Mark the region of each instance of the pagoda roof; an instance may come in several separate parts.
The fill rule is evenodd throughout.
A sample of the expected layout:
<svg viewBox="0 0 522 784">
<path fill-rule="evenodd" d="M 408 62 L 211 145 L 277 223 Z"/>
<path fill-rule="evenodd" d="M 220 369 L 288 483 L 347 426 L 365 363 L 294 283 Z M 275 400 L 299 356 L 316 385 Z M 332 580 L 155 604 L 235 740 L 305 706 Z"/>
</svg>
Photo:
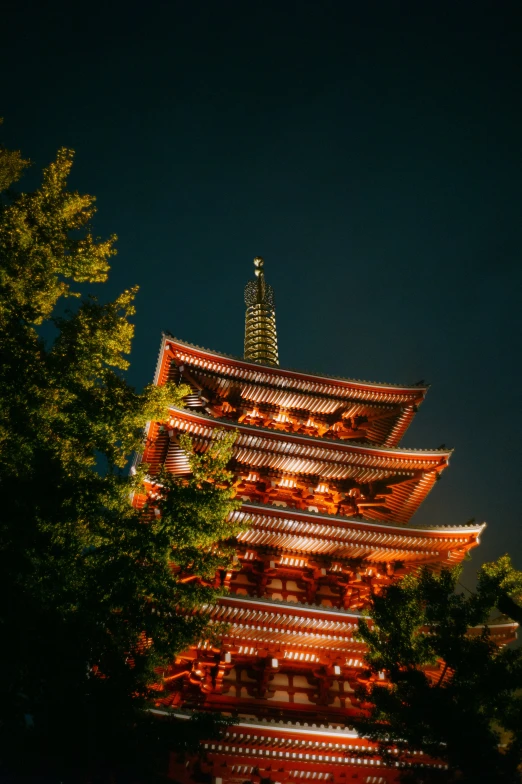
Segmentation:
<svg viewBox="0 0 522 784">
<path fill-rule="evenodd" d="M 218 603 L 205 607 L 209 614 L 211 623 L 222 622 L 229 624 L 229 629 L 225 636 L 228 640 L 235 640 L 237 644 L 275 644 L 312 651 L 326 648 L 355 656 L 352 666 L 363 667 L 363 659 L 364 643 L 355 640 L 353 636 L 358 627 L 358 621 L 362 614 L 357 611 L 264 598 L 255 598 L 238 594 L 230 594 L 219 598 Z"/>
<path fill-rule="evenodd" d="M 388 531 L 408 535 L 417 533 L 421 535 L 434 534 L 450 535 L 460 535 L 468 531 L 470 535 L 481 534 L 486 527 L 488 523 L 469 523 L 453 525 L 423 525 L 409 526 L 406 530 L 402 524 L 382 522 L 338 515 L 330 515 L 323 513 L 294 509 L 288 509 L 255 503 L 250 504 L 244 503 L 241 509 L 256 511 L 262 510 L 280 517 L 288 516 L 308 519 L 334 525 L 338 524 L 342 526 L 346 524 L 378 531 Z"/>
<path fill-rule="evenodd" d="M 240 380 L 249 381 L 345 398 L 357 398 L 369 401 L 420 405 L 430 385 L 423 384 L 413 385 L 374 382 L 306 372 L 253 362 L 237 357 L 201 347 L 178 339 L 167 333 L 163 333 L 155 377 L 155 383 L 164 383 L 166 367 L 164 354 L 171 350 L 187 362 L 218 373 L 232 376 Z"/>
<path fill-rule="evenodd" d="M 395 484 L 383 503 L 383 510 L 368 509 L 366 515 L 373 519 L 382 519 L 405 522 L 411 517 L 430 490 L 439 474 L 448 464 L 451 450 L 419 450 L 361 444 L 350 441 L 334 441 L 303 435 L 299 435 L 230 422 L 170 406 L 170 427 L 188 433 L 193 438 L 196 448 L 206 448 L 205 443 L 215 437 L 218 429 L 238 432 L 233 449 L 233 458 L 240 464 L 252 469 L 261 468 L 271 469 L 283 474 L 319 475 L 322 481 L 352 479 L 359 483 L 363 483 L 404 476 L 404 482 Z M 154 450 L 145 450 L 144 461 L 154 463 Z M 165 463 L 168 467 L 169 459 L 168 455 Z"/>
<path fill-rule="evenodd" d="M 360 739 L 358 732 L 353 728 L 337 724 L 312 723 L 278 719 L 271 719 L 265 718 L 259 719 L 249 718 L 239 720 L 225 730 L 226 736 L 237 728 L 262 731 L 266 730 L 273 731 L 278 734 L 290 732 L 300 735 L 330 735 L 337 738 Z M 183 720 L 188 720 L 194 715 L 194 711 L 186 708 L 170 708 L 162 707 L 161 709 L 155 708 L 147 708 L 148 712 L 160 715 L 170 715 Z"/>
<path fill-rule="evenodd" d="M 349 656 L 350 666 L 364 668 L 365 644 L 354 638 L 360 618 L 365 616 L 356 610 L 331 607 L 260 597 L 252 597 L 240 594 L 229 594 L 219 598 L 217 603 L 203 607 L 209 614 L 211 623 L 222 622 L 229 624 L 229 630 L 225 636 L 229 643 L 234 641 L 238 645 L 269 645 L 278 644 L 288 649 L 296 648 L 310 652 L 316 651 L 319 655 L 322 650 L 329 649 Z M 469 634 L 478 635 L 487 627 L 493 641 L 498 645 L 503 646 L 514 640 L 519 624 L 514 621 L 499 619 L 469 629 Z"/>
<path fill-rule="evenodd" d="M 221 774 L 225 770 L 236 780 L 245 780 L 245 776 L 265 770 L 268 775 L 273 770 L 272 765 L 277 765 L 278 777 L 287 780 L 291 768 L 291 779 L 325 780 L 335 768 L 362 771 L 375 774 L 387 769 L 385 765 L 377 756 L 377 746 L 359 735 L 355 729 L 336 724 L 308 721 L 293 721 L 289 719 L 238 718 L 229 726 L 224 728 L 219 738 L 203 741 L 202 745 L 208 755 L 226 765 L 225 769 L 218 769 Z M 152 714 L 174 717 L 181 720 L 188 720 L 193 715 L 192 711 L 162 705 L 147 709 Z M 380 782 L 381 778 L 377 774 L 366 778 L 366 782 Z M 328 773 L 323 772 L 327 765 Z"/>
<path fill-rule="evenodd" d="M 419 752 L 410 751 L 411 761 L 402 761 L 400 767 L 396 761 L 387 762 L 379 757 L 377 744 L 359 735 L 355 728 L 343 726 L 347 716 L 339 716 L 339 722 L 322 721 L 307 717 L 309 721 L 293 721 L 288 717 L 275 719 L 246 717 L 243 710 L 235 721 L 223 730 L 219 738 L 203 741 L 203 747 L 216 766 L 223 782 L 247 780 L 275 777 L 283 781 L 312 780 L 324 780 L 355 777 L 370 784 L 378 784 L 396 782 L 399 769 L 417 767 L 447 770 L 448 766 L 431 759 Z M 181 720 L 189 720 L 192 712 L 162 705 L 147 709 L 153 714 L 176 717 Z"/>
<path fill-rule="evenodd" d="M 259 440 L 267 439 L 272 442 L 287 442 L 302 445 L 304 449 L 311 450 L 319 457 L 318 449 L 325 455 L 325 459 L 334 459 L 326 457 L 326 452 L 348 455 L 353 452 L 362 455 L 374 456 L 389 459 L 390 465 L 399 470 L 403 468 L 407 470 L 412 461 L 428 470 L 442 465 L 446 466 L 453 450 L 444 448 L 440 449 L 421 449 L 383 446 L 352 441 L 337 441 L 301 434 L 288 433 L 260 427 L 233 422 L 180 408 L 170 405 L 169 409 L 176 416 L 182 416 L 189 420 L 220 429 L 236 430 L 241 434 L 250 434 Z"/>
<path fill-rule="evenodd" d="M 481 624 L 471 628 L 469 632 L 474 635 L 479 636 L 487 628 L 491 637 L 496 644 L 502 647 L 512 642 L 517 639 L 517 631 L 519 627 L 519 623 L 504 616 L 498 618 L 489 620 L 486 624 Z"/>
<path fill-rule="evenodd" d="M 479 537 L 487 524 L 474 524 L 462 526 L 408 527 L 391 523 L 384 523 L 259 504 L 243 503 L 241 509 L 231 513 L 233 521 L 250 521 L 250 527 L 238 535 L 238 541 L 252 548 L 261 547 L 270 547 L 313 556 L 327 555 L 343 559 L 361 559 L 372 563 L 398 561 L 421 563 L 437 563 L 441 566 L 452 566 L 461 561 L 469 550 L 479 544 Z"/>
<path fill-rule="evenodd" d="M 232 593 L 219 597 L 219 607 L 229 607 L 238 611 L 240 615 L 245 612 L 249 612 L 252 607 L 256 607 L 256 612 L 267 612 L 271 614 L 275 611 L 286 616 L 293 616 L 297 614 L 300 619 L 311 620 L 318 622 L 322 621 L 326 626 L 332 622 L 341 623 L 347 628 L 355 628 L 359 619 L 363 617 L 363 613 L 353 609 L 347 609 L 275 599 L 267 597 L 254 597 Z"/>
</svg>

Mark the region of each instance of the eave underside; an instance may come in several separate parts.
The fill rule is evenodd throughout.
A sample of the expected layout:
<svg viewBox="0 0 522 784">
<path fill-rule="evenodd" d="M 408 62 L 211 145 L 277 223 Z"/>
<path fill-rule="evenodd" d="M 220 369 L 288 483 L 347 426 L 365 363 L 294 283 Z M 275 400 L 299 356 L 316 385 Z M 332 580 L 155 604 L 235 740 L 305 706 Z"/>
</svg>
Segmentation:
<svg viewBox="0 0 522 784">
<path fill-rule="evenodd" d="M 250 363 L 198 348 L 167 338 L 162 342 L 155 383 L 164 384 L 169 380 L 179 382 L 181 369 L 184 381 L 192 385 L 194 392 L 205 390 L 206 399 L 219 405 L 225 400 L 234 404 L 233 408 L 251 405 L 261 405 L 277 411 L 282 410 L 327 417 L 335 421 L 335 411 L 339 412 L 339 421 L 360 420 L 358 437 L 377 444 L 397 445 L 411 422 L 417 408 L 422 403 L 427 387 L 390 385 L 316 376 Z M 329 437 L 336 437 L 331 429 Z M 305 419 L 299 426 L 305 427 Z"/>
<path fill-rule="evenodd" d="M 250 500 L 266 502 L 265 498 L 284 506 L 312 507 L 318 512 L 322 504 L 330 513 L 334 507 L 342 514 L 343 510 L 354 511 L 369 519 L 405 524 L 418 508 L 447 464 L 450 453 L 446 451 L 422 451 L 374 447 L 346 442 L 336 442 L 275 432 L 215 419 L 172 407 L 168 423 L 160 430 L 152 424 L 143 459 L 154 474 L 163 463 L 173 473 L 187 473 L 188 462 L 177 441 L 178 433 L 189 433 L 197 451 L 205 451 L 221 429 L 238 433 L 233 449 L 234 472 L 239 476 L 243 471 L 246 481 L 253 470 L 260 473 L 256 481 L 262 479 L 266 491 L 261 495 Z M 310 482 L 332 483 L 333 493 L 316 494 Z M 288 479 L 300 486 L 287 492 L 281 483 Z M 238 493 L 246 500 L 245 493 Z"/>
<path fill-rule="evenodd" d="M 447 529 L 413 529 L 358 520 L 340 519 L 336 516 L 322 516 L 245 503 L 232 516 L 235 521 L 249 523 L 249 528 L 238 535 L 238 542 L 250 548 L 268 547 L 292 553 L 314 556 L 327 556 L 335 558 L 366 561 L 370 563 L 388 563 L 394 561 L 410 562 L 418 564 L 436 563 L 442 566 L 452 566 L 461 561 L 469 550 L 477 545 L 484 525 Z"/>
<path fill-rule="evenodd" d="M 230 625 L 226 638 L 234 646 L 261 646 L 265 648 L 275 645 L 285 645 L 312 653 L 318 654 L 327 649 L 342 655 L 351 655 L 354 659 L 350 666 L 363 667 L 364 645 L 354 639 L 354 633 L 357 629 L 360 614 L 341 610 L 293 603 L 278 602 L 270 599 L 253 599 L 249 597 L 232 594 L 221 599 L 219 603 L 209 608 L 209 613 L 212 623 L 225 622 Z"/>
<path fill-rule="evenodd" d="M 264 781 L 296 782 L 301 781 L 327 781 L 331 784 L 339 784 L 353 778 L 368 784 L 394 784 L 401 773 L 393 761 L 387 764 L 378 756 L 376 747 L 368 741 L 358 736 L 356 732 L 339 725 L 305 722 L 285 722 L 274 720 L 257 721 L 246 718 L 225 729 L 220 739 L 205 742 L 204 747 L 208 760 L 208 772 L 214 780 L 229 784 L 244 784 L 245 780 L 258 784 Z M 172 758 L 171 776 L 182 782 L 192 781 L 192 768 L 184 768 Z M 412 762 L 408 764 L 441 769 L 446 767 L 422 755 L 411 753 Z M 167 711 L 160 710 L 156 713 L 172 713 L 179 718 L 189 717 L 191 712 Z"/>
</svg>

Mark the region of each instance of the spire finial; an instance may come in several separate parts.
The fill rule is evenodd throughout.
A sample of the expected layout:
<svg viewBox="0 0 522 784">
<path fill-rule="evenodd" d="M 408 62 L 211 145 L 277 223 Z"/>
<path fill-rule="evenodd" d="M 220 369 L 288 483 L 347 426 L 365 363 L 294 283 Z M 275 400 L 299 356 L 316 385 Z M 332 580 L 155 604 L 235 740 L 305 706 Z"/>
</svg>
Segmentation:
<svg viewBox="0 0 522 784">
<path fill-rule="evenodd" d="M 276 330 L 274 296 L 272 287 L 266 283 L 264 275 L 264 259 L 258 255 L 254 260 L 255 273 L 256 279 L 248 282 L 245 288 L 246 319 L 245 326 L 245 359 L 263 364 L 278 365 L 277 335 Z"/>
</svg>

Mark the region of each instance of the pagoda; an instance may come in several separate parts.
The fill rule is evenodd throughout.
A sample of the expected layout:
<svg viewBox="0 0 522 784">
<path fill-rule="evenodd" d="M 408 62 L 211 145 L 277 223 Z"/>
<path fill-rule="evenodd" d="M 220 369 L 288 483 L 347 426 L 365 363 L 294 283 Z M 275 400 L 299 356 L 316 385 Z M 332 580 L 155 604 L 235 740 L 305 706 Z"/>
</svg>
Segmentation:
<svg viewBox="0 0 522 784">
<path fill-rule="evenodd" d="M 170 407 L 168 422 L 149 424 L 143 458 L 152 475 L 163 466 L 177 476 L 190 472 L 189 460 L 179 444 L 179 434 L 189 433 L 196 450 L 203 451 L 222 430 L 237 432 L 232 463 L 235 491 L 243 505 L 232 515 L 250 526 L 236 538 L 237 563 L 234 569 L 216 576 L 216 585 L 224 587 L 222 599 L 206 609 L 212 621 L 229 624 L 219 646 L 202 642 L 180 655 L 166 673 L 156 712 L 189 716 L 191 711 L 215 711 L 235 718 L 219 740 L 204 742 L 205 754 L 187 764 L 172 757 L 170 775 L 175 781 L 226 784 L 320 781 L 347 784 L 390 784 L 398 779 L 398 768 L 382 761 L 373 746 L 350 728 L 350 721 L 362 711 L 355 689 L 365 678 L 364 645 L 353 636 L 371 594 L 422 565 L 435 569 L 458 564 L 478 543 L 485 524 L 425 527 L 408 522 L 449 464 L 451 449 L 416 450 L 400 447 L 401 440 L 426 395 L 428 386 L 373 383 L 295 371 L 279 367 L 273 288 L 265 280 L 263 258 L 254 259 L 255 276 L 245 288 L 246 317 L 244 358 L 237 358 L 186 343 L 166 333 L 162 337 L 154 383 L 181 382 L 191 387 L 183 409 Z M 514 638 L 514 623 L 492 625 L 492 636 L 502 645 Z M 436 765 L 412 751 L 412 764 Z"/>
</svg>

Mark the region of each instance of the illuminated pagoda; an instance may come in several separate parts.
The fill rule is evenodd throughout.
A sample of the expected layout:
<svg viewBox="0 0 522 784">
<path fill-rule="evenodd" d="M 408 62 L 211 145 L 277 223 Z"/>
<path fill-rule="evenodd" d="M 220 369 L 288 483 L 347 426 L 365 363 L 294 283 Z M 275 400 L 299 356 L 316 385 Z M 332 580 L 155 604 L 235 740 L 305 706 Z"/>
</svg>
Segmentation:
<svg viewBox="0 0 522 784">
<path fill-rule="evenodd" d="M 237 539 L 237 569 L 216 576 L 216 584 L 228 589 L 216 605 L 208 609 L 213 620 L 228 622 L 228 631 L 217 648 L 202 642 L 179 656 L 165 676 L 157 711 L 187 715 L 192 710 L 218 711 L 237 718 L 218 741 L 208 741 L 204 758 L 185 765 L 172 758 L 170 777 L 181 782 L 204 781 L 225 784 L 325 781 L 343 784 L 387 784 L 397 780 L 398 769 L 382 762 L 369 743 L 350 729 L 350 720 L 361 711 L 354 691 L 364 676 L 364 644 L 353 638 L 361 612 L 367 605 L 370 593 L 424 564 L 436 568 L 458 564 L 478 542 L 484 525 L 421 527 L 407 524 L 450 461 L 451 450 L 405 450 L 399 443 L 428 392 L 424 383 L 410 386 L 365 382 L 287 370 L 279 367 L 273 290 L 265 280 L 262 258 L 254 259 L 255 277 L 245 288 L 246 320 L 244 360 L 192 345 L 163 334 L 154 383 L 181 382 L 191 386 L 185 409 L 171 408 L 168 423 L 150 423 L 143 457 L 152 475 L 163 465 L 178 476 L 189 473 L 188 458 L 179 445 L 179 434 L 189 433 L 197 450 L 203 451 L 222 429 L 237 431 L 232 467 L 241 508 L 232 514 L 252 524 Z M 492 634 L 501 645 L 513 638 L 513 623 L 492 626 Z M 412 752 L 412 764 L 431 764 Z"/>
</svg>

